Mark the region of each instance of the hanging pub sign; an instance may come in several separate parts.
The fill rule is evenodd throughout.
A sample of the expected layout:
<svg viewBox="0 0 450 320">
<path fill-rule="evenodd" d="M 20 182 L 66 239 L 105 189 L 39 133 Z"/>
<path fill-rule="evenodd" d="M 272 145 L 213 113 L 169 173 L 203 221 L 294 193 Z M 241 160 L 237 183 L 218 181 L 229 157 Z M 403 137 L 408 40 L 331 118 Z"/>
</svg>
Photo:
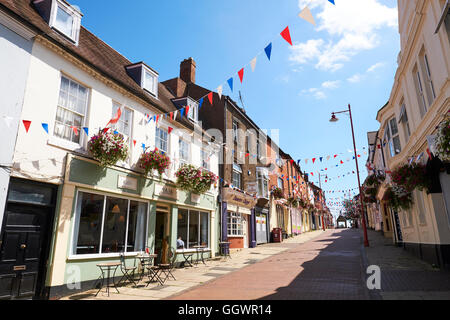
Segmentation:
<svg viewBox="0 0 450 320">
<path fill-rule="evenodd" d="M 157 184 L 155 186 L 154 195 L 158 197 L 163 197 L 172 199 L 177 200 L 177 189 L 174 187 L 169 186 L 165 185 Z"/>
</svg>

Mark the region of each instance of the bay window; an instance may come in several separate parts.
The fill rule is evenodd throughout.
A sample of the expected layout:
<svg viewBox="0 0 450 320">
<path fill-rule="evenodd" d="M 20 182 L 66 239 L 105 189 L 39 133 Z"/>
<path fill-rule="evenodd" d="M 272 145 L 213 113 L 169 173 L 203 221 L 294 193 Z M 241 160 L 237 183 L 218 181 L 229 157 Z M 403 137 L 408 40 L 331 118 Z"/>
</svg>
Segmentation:
<svg viewBox="0 0 450 320">
<path fill-rule="evenodd" d="M 145 250 L 148 213 L 148 204 L 145 202 L 141 202 L 128 199 L 84 192 L 78 192 L 75 219 L 74 236 L 72 252 L 74 255 L 93 254 L 101 254 L 125 252 L 139 252 Z"/>
<path fill-rule="evenodd" d="M 185 249 L 191 249 L 195 246 L 200 245 L 205 245 L 209 248 L 209 213 L 192 210 L 184 209 L 178 209 L 177 239 L 180 236 L 185 244 Z"/>
</svg>

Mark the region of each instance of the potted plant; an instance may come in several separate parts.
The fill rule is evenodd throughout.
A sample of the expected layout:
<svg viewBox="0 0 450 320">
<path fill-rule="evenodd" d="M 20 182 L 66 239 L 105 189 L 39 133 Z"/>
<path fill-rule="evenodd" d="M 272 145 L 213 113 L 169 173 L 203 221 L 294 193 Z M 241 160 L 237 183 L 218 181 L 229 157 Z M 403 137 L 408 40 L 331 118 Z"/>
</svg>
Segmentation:
<svg viewBox="0 0 450 320">
<path fill-rule="evenodd" d="M 208 191 L 211 187 L 211 185 L 217 182 L 218 178 L 215 174 L 207 170 L 201 168 L 197 168 L 192 165 L 188 164 L 180 167 L 175 174 L 177 178 L 177 187 L 182 190 L 189 191 L 198 194 L 202 194 Z"/>
<path fill-rule="evenodd" d="M 412 193 L 400 187 L 396 186 L 392 186 L 387 189 L 386 194 L 386 199 L 391 207 L 395 210 L 397 211 L 401 209 L 406 210 L 410 209 L 413 203 Z"/>
<path fill-rule="evenodd" d="M 284 194 L 282 189 L 278 187 L 276 187 L 272 190 L 272 194 L 275 199 L 280 199 L 284 198 Z"/>
<path fill-rule="evenodd" d="M 109 130 L 99 130 L 98 134 L 91 137 L 88 143 L 88 150 L 89 152 L 95 160 L 99 161 L 102 167 L 110 166 L 116 164 L 120 160 L 125 160 L 128 156 L 128 146 L 122 134 L 110 132 Z"/>
<path fill-rule="evenodd" d="M 166 154 L 162 152 L 157 149 L 151 151 L 146 151 L 142 153 L 140 158 L 138 162 L 138 166 L 143 169 L 146 175 L 153 170 L 157 170 L 160 176 L 162 175 L 165 170 L 169 168 L 170 162 L 170 158 Z"/>
<path fill-rule="evenodd" d="M 450 162 L 450 110 L 449 110 L 443 122 L 439 125 L 438 130 L 436 137 L 436 155 L 444 162 Z"/>
</svg>

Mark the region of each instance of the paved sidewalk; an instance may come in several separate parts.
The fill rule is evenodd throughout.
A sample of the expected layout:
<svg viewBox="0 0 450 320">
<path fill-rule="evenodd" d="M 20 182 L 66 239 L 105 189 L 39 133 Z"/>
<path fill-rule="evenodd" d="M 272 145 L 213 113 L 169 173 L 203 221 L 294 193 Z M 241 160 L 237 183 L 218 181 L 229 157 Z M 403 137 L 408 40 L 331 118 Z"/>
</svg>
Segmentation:
<svg viewBox="0 0 450 320">
<path fill-rule="evenodd" d="M 450 300 L 450 272 L 437 269 L 424 261 L 419 259 L 403 249 L 392 244 L 392 240 L 386 238 L 379 232 L 368 230 L 368 236 L 370 247 L 365 248 L 368 265 L 379 265 L 381 272 L 381 290 L 375 290 L 383 299 L 388 300 Z"/>
<path fill-rule="evenodd" d="M 236 251 L 231 254 L 231 259 L 218 258 L 206 261 L 206 266 L 201 263 L 194 267 L 174 269 L 173 274 L 177 280 L 168 280 L 164 286 L 159 286 L 153 283 L 146 287 L 145 286 L 146 277 L 137 288 L 131 286 L 119 287 L 120 295 L 112 287 L 109 298 L 103 289 L 95 298 L 96 289 L 91 290 L 62 298 L 61 300 L 155 300 L 166 299 L 176 294 L 180 294 L 186 290 L 200 286 L 224 276 L 254 264 L 269 257 L 276 255 L 320 236 L 327 232 L 319 230 L 302 234 L 285 240 L 281 243 L 271 243 L 260 245 L 255 248 Z"/>
</svg>

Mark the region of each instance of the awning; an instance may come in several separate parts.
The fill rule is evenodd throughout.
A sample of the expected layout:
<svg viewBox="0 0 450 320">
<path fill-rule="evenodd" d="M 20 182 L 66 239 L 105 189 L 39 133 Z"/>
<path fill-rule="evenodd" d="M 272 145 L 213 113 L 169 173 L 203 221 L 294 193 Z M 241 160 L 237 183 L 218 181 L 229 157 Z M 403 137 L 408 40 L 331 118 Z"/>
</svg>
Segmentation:
<svg viewBox="0 0 450 320">
<path fill-rule="evenodd" d="M 447 0 L 445 5 L 440 19 L 435 31 L 435 35 L 438 32 L 441 26 L 449 13 L 450 9 L 450 0 Z"/>
</svg>

